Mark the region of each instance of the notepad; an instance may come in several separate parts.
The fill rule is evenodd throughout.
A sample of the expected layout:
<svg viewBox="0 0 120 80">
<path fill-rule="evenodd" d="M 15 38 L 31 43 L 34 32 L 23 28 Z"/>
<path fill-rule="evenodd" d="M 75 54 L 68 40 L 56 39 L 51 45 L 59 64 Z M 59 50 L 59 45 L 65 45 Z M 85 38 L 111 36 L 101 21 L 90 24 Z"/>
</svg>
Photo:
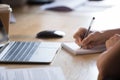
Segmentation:
<svg viewBox="0 0 120 80">
<path fill-rule="evenodd" d="M 106 50 L 105 45 L 96 46 L 95 48 L 89 49 L 84 49 L 79 46 L 74 42 L 63 42 L 62 44 L 62 48 L 67 51 L 75 55 L 80 54 L 90 54 L 102 52 Z"/>
<path fill-rule="evenodd" d="M 30 68 L 16 69 L 5 69 L 0 71 L 0 80 L 65 80 L 65 78 L 61 68 L 59 67 L 45 67 L 47 68 L 43 67 L 45 68 Z"/>
</svg>

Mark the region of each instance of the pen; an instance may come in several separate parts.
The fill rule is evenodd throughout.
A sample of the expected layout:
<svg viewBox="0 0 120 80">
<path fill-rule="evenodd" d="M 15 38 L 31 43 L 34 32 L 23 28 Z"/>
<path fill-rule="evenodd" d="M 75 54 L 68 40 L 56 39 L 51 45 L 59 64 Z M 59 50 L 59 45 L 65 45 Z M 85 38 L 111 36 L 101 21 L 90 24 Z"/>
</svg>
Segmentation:
<svg viewBox="0 0 120 80">
<path fill-rule="evenodd" d="M 95 17 L 93 17 L 91 21 L 87 30 L 82 39 L 83 39 L 88 36 L 89 33 L 92 26 L 93 22 L 95 19 Z M 82 49 L 82 44 L 81 47 Z"/>
<path fill-rule="evenodd" d="M 92 26 L 93 22 L 95 19 L 95 17 L 93 17 L 87 30 L 83 37 L 83 39 L 88 36 L 89 33 Z"/>
</svg>

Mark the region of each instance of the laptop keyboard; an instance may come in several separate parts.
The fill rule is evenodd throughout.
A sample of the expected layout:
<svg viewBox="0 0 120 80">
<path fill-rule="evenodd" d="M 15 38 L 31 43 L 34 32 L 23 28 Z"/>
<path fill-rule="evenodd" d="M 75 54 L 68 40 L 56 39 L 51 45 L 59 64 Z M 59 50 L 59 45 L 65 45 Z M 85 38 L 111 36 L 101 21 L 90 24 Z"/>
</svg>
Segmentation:
<svg viewBox="0 0 120 80">
<path fill-rule="evenodd" d="M 35 52 L 40 44 L 40 42 L 13 42 L 15 43 L 12 42 L 8 44 L 12 44 L 12 45 L 2 58 L 1 60 L 4 61 L 22 61 L 20 62 L 25 61 L 29 61 L 29 60 L 31 57 Z"/>
</svg>

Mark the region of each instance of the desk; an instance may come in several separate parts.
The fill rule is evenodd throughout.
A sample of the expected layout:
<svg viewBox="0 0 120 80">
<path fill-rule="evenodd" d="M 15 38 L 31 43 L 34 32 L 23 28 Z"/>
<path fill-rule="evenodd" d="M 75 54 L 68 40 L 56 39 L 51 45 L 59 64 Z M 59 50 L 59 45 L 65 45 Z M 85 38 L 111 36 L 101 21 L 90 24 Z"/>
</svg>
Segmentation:
<svg viewBox="0 0 120 80">
<path fill-rule="evenodd" d="M 38 11 L 39 7 L 40 6 L 24 6 L 23 8 L 17 9 L 14 10 L 14 14 L 16 18 L 17 22 L 14 24 L 10 24 L 9 33 L 10 40 L 29 41 L 55 41 L 59 42 L 66 41 L 72 41 L 74 40 L 72 36 L 77 29 L 81 26 L 87 26 L 89 23 L 89 17 L 88 17 L 85 15 L 75 15 L 72 13 L 62 13 L 46 11 Z M 45 65 L 39 64 L 35 65 L 31 64 L 0 64 L 0 66 L 3 66 L 7 68 L 22 68 L 39 67 L 57 66 L 60 66 L 62 69 L 66 78 L 66 80 L 97 80 L 97 74 L 98 74 L 96 66 L 96 60 L 99 54 L 85 55 L 83 55 L 75 56 L 67 52 L 62 49 L 57 55 L 54 60 L 50 65 Z M 46 40 L 42 39 L 36 39 L 35 36 L 39 31 L 45 30 L 46 29 L 61 30 L 65 32 L 66 34 L 67 35 L 63 38 L 59 39 L 50 39 Z"/>
</svg>

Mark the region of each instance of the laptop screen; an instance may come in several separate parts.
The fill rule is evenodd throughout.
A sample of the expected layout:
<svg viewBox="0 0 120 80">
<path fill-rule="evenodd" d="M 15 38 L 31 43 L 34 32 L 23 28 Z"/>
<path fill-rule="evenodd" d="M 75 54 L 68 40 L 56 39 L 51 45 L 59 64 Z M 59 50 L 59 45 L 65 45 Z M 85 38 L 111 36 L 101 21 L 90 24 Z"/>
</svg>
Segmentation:
<svg viewBox="0 0 120 80">
<path fill-rule="evenodd" d="M 1 20 L 0 21 L 0 43 L 2 43 L 6 41 L 8 41 L 8 36 L 4 28 L 4 26 Z"/>
</svg>

